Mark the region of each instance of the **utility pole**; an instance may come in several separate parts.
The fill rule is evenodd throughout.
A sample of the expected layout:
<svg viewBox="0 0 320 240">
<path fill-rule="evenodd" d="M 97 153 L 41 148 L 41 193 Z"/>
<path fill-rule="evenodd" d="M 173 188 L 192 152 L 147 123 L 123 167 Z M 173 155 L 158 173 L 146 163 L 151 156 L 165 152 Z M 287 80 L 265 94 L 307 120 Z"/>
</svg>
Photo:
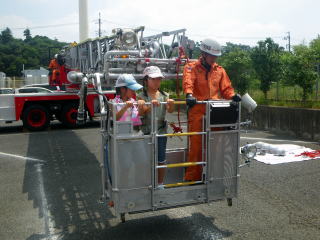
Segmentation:
<svg viewBox="0 0 320 240">
<path fill-rule="evenodd" d="M 97 21 L 95 19 L 95 24 L 98 24 L 98 31 L 95 31 L 95 33 L 99 36 L 97 37 L 101 37 L 102 33 L 101 27 L 102 23 L 101 17 L 101 13 L 99 11 L 99 17 Z"/>
<path fill-rule="evenodd" d="M 283 38 L 285 39 L 283 40 L 288 40 L 288 44 L 287 44 L 289 52 L 291 52 L 291 43 L 290 36 L 290 32 L 287 32 L 287 36 Z"/>
<path fill-rule="evenodd" d="M 320 72 L 320 60 L 319 62 L 320 59 L 318 59 L 317 66 L 317 71 L 318 75 L 316 85 L 316 100 L 318 100 L 319 94 L 318 96 L 319 90 L 319 86 Z"/>
<path fill-rule="evenodd" d="M 100 38 L 101 36 L 101 15 L 99 11 L 99 18 L 98 22 L 99 26 L 99 33 L 98 34 Z"/>
</svg>

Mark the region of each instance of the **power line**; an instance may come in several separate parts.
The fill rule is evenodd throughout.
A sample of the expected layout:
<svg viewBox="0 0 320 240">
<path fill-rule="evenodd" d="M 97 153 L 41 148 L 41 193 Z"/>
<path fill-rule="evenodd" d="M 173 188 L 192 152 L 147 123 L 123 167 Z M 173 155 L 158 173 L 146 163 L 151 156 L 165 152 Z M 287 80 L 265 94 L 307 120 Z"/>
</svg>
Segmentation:
<svg viewBox="0 0 320 240">
<path fill-rule="evenodd" d="M 12 30 L 23 30 L 27 28 L 31 30 L 32 29 L 48 28 L 59 27 L 74 25 L 78 25 L 80 23 L 76 22 L 78 23 L 70 23 L 60 24 L 48 25 L 44 25 L 29 27 L 28 26 L 24 27 L 10 28 Z M 1 31 L 5 29 L 6 28 L 1 28 Z"/>
<path fill-rule="evenodd" d="M 217 35 L 214 37 L 219 38 L 236 39 L 264 39 L 268 37 L 273 38 L 284 38 L 281 36 L 263 36 L 265 37 L 253 36 L 252 37 L 250 36 L 245 37 L 239 36 L 225 36 Z M 208 35 L 196 34 L 188 33 L 188 36 L 202 37 L 205 38 L 203 37 L 208 37 Z"/>
</svg>

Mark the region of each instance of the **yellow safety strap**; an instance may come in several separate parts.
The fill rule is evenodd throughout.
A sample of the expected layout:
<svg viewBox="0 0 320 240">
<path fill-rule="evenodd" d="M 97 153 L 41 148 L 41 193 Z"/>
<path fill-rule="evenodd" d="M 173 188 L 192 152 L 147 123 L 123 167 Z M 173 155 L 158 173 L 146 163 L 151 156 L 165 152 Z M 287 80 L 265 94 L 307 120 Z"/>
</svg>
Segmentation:
<svg viewBox="0 0 320 240">
<path fill-rule="evenodd" d="M 187 132 L 185 133 L 172 133 L 164 134 L 162 135 L 170 137 L 173 136 L 186 136 L 195 135 L 199 135 L 203 133 L 201 132 Z"/>
<path fill-rule="evenodd" d="M 206 163 L 204 162 L 186 162 L 182 163 L 175 163 L 173 164 L 159 165 L 167 168 L 186 167 L 198 165 L 203 165 Z"/>
<path fill-rule="evenodd" d="M 185 186 L 192 185 L 198 183 L 197 181 L 191 181 L 189 182 L 182 182 L 170 184 L 165 184 L 164 186 L 167 188 L 174 187 Z"/>
</svg>

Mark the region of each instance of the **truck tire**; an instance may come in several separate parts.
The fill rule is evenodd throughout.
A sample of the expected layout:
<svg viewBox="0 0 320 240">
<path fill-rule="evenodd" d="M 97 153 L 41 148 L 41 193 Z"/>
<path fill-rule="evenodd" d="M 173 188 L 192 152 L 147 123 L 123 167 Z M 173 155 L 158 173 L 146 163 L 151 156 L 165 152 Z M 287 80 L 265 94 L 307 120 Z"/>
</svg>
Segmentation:
<svg viewBox="0 0 320 240">
<path fill-rule="evenodd" d="M 48 110 L 43 106 L 41 105 L 30 105 L 30 106 L 26 108 L 23 112 L 23 118 L 22 116 L 23 126 L 26 128 L 31 131 L 40 131 L 46 129 L 49 125 L 50 122 Z"/>
<path fill-rule="evenodd" d="M 74 103 L 70 103 L 66 105 L 65 105 L 62 110 L 61 113 L 61 121 L 64 126 L 68 128 L 73 128 L 77 126 L 76 119 L 77 121 L 78 105 L 79 104 Z"/>
</svg>

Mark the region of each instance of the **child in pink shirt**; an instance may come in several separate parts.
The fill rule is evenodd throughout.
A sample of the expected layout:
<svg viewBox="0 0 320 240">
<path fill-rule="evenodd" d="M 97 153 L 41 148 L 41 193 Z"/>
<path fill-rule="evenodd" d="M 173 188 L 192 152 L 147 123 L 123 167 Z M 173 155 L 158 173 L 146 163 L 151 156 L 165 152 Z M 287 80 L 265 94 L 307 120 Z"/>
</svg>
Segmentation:
<svg viewBox="0 0 320 240">
<path fill-rule="evenodd" d="M 138 126 L 142 124 L 140 119 L 139 112 L 145 102 L 143 100 L 139 100 L 137 105 L 135 104 L 136 102 L 134 98 L 135 96 L 135 92 L 143 87 L 143 86 L 136 82 L 136 81 L 132 74 L 121 74 L 118 78 L 115 85 L 116 91 L 116 96 L 113 100 L 114 103 L 126 103 L 123 105 L 116 105 L 116 121 L 132 121 L 134 126 Z"/>
</svg>

